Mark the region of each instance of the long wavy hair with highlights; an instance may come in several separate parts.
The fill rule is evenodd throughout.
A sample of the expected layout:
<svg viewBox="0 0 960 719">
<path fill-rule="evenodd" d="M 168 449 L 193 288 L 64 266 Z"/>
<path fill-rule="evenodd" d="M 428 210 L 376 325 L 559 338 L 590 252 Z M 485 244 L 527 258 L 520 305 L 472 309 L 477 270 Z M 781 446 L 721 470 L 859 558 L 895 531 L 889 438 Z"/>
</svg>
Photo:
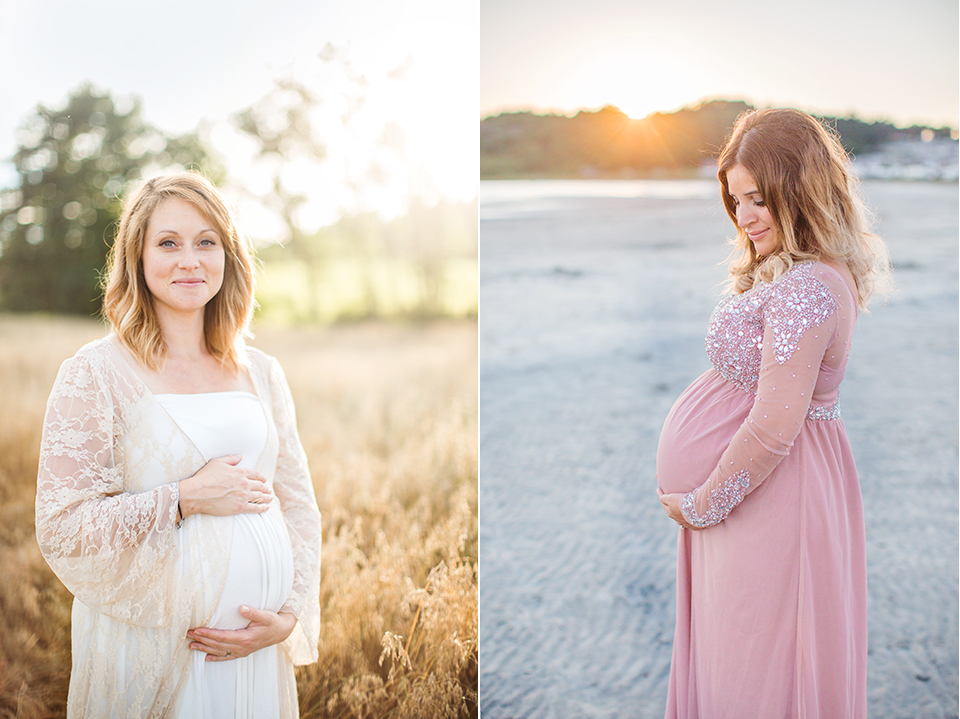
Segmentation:
<svg viewBox="0 0 960 719">
<path fill-rule="evenodd" d="M 739 117 L 718 161 L 718 177 L 722 186 L 722 198 L 727 213 L 738 229 L 729 268 L 730 278 L 728 289 L 735 294 L 745 292 L 760 282 L 772 282 L 799 261 L 826 260 L 847 264 L 855 280 L 858 304 L 865 311 L 874 291 L 887 291 L 890 276 L 889 254 L 883 240 L 870 231 L 869 217 L 850 168 L 849 159 L 835 132 L 808 114 L 794 109 L 766 109 L 747 112 Z M 779 230 L 782 246 L 769 256 L 758 255 L 746 232 L 737 225 L 736 208 L 728 188 L 727 173 L 738 164 L 750 173 Z"/>
<path fill-rule="evenodd" d="M 175 198 L 189 202 L 210 222 L 223 242 L 225 258 L 223 283 L 220 290 L 206 305 L 204 319 L 205 342 L 208 350 L 234 375 L 238 375 L 242 361 L 243 337 L 250 337 L 249 326 L 255 304 L 254 297 L 255 280 L 251 255 L 244 241 L 239 235 L 232 215 L 219 191 L 203 176 L 193 171 L 157 177 L 144 182 L 124 205 L 105 273 L 103 313 L 122 342 L 144 366 L 156 371 L 164 365 L 167 351 L 145 279 L 142 259 L 147 225 L 155 209 L 166 199 Z"/>
</svg>

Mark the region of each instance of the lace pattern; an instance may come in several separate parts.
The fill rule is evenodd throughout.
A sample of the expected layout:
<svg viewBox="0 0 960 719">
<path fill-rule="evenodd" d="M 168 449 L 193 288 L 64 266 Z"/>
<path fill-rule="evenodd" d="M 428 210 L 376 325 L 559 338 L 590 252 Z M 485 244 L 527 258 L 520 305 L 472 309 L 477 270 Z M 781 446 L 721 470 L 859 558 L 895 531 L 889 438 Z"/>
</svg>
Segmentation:
<svg viewBox="0 0 960 719">
<path fill-rule="evenodd" d="M 73 667 L 67 713 L 77 716 L 167 717 L 186 676 L 190 655 L 185 630 L 207 623 L 223 588 L 233 524 L 207 515 L 192 515 L 177 528 L 177 480 L 193 475 L 206 461 L 160 406 L 107 339 L 100 340 L 83 348 L 62 366 L 48 402 L 41 445 L 36 508 L 37 538 L 45 559 L 76 598 L 73 615 Z M 273 485 L 292 541 L 295 572 L 294 588 L 285 608 L 298 616 L 297 628 L 283 646 L 293 664 L 316 661 L 319 630 L 319 576 L 320 518 L 306 461 L 297 435 L 292 399 L 277 361 L 250 349 L 250 372 L 258 393 L 273 418 L 268 441 L 257 468 Z"/>
</svg>

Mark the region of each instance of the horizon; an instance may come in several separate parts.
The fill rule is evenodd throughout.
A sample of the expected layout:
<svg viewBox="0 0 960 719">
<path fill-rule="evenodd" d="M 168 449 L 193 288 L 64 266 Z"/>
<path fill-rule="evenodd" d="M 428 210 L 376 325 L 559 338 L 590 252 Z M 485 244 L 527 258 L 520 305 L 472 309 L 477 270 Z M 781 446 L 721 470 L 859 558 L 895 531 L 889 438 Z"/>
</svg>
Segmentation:
<svg viewBox="0 0 960 719">
<path fill-rule="evenodd" d="M 739 97 L 735 98 L 717 96 L 704 98 L 676 106 L 670 109 L 660 109 L 654 110 L 641 117 L 634 117 L 614 103 L 608 103 L 594 106 L 569 109 L 536 107 L 531 105 L 504 106 L 481 111 L 481 121 L 501 115 L 527 113 L 542 116 L 573 117 L 580 113 L 595 113 L 607 108 L 614 108 L 633 121 L 640 121 L 655 115 L 670 115 L 686 110 L 693 110 L 712 102 L 721 102 L 734 103 L 743 102 L 756 109 L 784 108 L 789 107 L 807 112 L 812 115 L 818 117 L 841 119 L 853 119 L 866 123 L 883 123 L 892 125 L 899 129 L 908 129 L 914 127 L 937 129 L 948 129 L 955 132 L 960 129 L 957 123 L 951 124 L 944 124 L 916 122 L 911 123 L 899 122 L 889 117 L 879 116 L 868 117 L 855 113 L 838 113 L 822 112 L 815 109 L 797 105 L 779 104 L 758 104 L 746 98 Z"/>
</svg>

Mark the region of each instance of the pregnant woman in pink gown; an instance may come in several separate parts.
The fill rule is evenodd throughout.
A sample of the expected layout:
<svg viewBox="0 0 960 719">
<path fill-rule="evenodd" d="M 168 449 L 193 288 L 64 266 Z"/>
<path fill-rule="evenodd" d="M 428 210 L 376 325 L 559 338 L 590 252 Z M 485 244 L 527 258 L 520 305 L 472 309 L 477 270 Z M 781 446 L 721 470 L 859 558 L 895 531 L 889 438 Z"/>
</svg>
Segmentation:
<svg viewBox="0 0 960 719">
<path fill-rule="evenodd" d="M 683 392 L 665 420 L 657 456 L 658 494 L 667 514 L 678 523 L 677 616 L 666 716 L 682 719 L 862 719 L 866 714 L 867 607 L 864 524 L 859 481 L 840 412 L 839 395 L 857 315 L 889 270 L 883 242 L 867 232 L 863 207 L 856 194 L 845 153 L 835 137 L 812 117 L 795 110 L 760 110 L 741 117 L 720 157 L 718 171 L 726 211 L 737 227 L 739 255 L 730 266 L 732 293 L 717 306 L 710 321 L 705 347 L 712 367 Z"/>
</svg>

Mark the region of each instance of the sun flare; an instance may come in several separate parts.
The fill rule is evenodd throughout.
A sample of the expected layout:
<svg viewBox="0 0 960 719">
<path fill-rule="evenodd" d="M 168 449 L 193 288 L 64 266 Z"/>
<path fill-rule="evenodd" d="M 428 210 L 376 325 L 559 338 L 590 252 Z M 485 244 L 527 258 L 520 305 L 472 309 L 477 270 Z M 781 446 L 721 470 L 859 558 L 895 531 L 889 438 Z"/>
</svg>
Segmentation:
<svg viewBox="0 0 960 719">
<path fill-rule="evenodd" d="M 654 112 L 672 110 L 696 100 L 704 91 L 694 72 L 679 58 L 632 46 L 614 46 L 585 60 L 581 59 L 575 71 L 565 82 L 565 94 L 570 108 L 594 108 L 613 104 L 632 119 L 641 119 Z"/>
</svg>

